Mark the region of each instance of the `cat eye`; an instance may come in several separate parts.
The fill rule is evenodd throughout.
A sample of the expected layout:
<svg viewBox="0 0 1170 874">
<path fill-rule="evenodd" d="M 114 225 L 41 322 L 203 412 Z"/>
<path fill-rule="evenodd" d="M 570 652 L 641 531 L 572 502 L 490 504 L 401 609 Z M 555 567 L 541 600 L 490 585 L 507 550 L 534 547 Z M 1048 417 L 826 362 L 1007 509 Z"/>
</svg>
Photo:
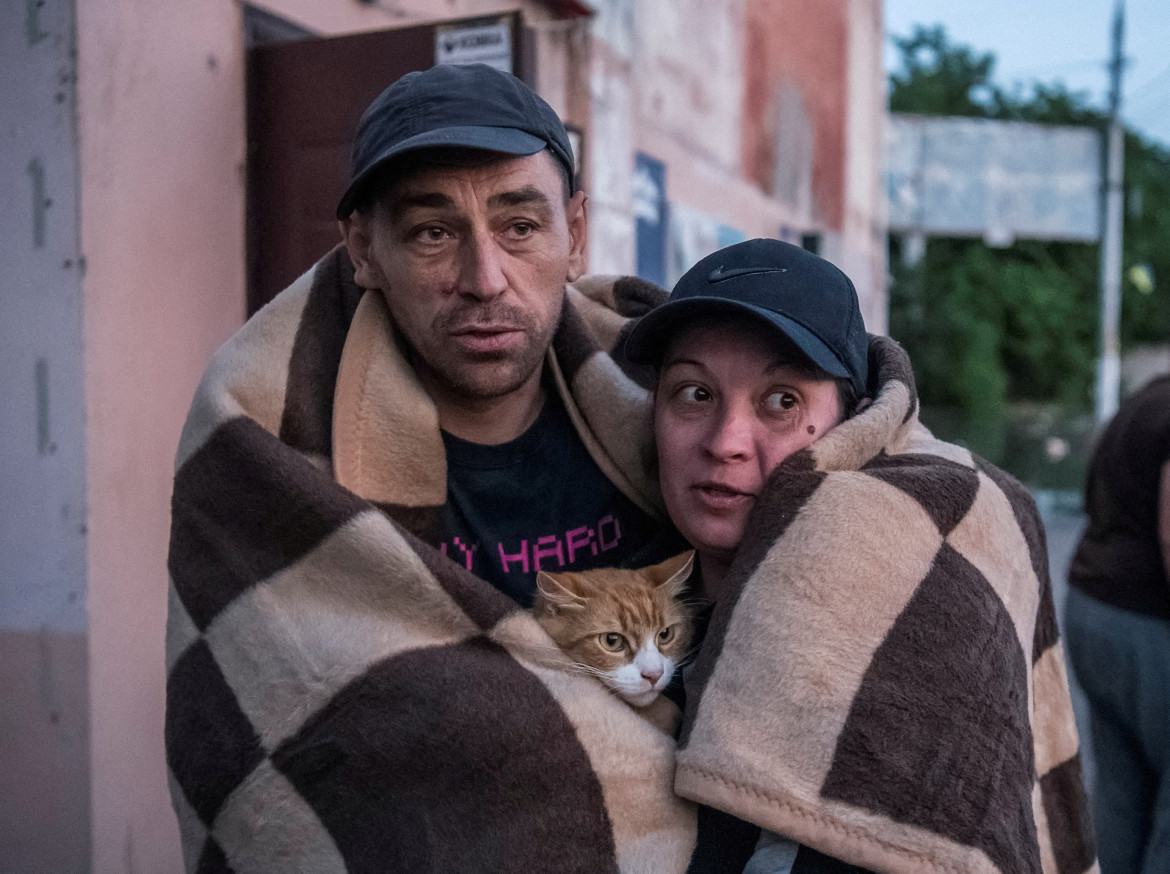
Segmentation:
<svg viewBox="0 0 1170 874">
<path fill-rule="evenodd" d="M 604 649 L 615 652 L 622 650 L 626 643 L 625 639 L 621 634 L 614 632 L 607 632 L 599 635 L 599 641 Z"/>
<path fill-rule="evenodd" d="M 674 636 L 674 627 L 672 626 L 666 628 L 659 632 L 658 637 L 659 642 L 664 644 L 670 641 Z"/>
</svg>

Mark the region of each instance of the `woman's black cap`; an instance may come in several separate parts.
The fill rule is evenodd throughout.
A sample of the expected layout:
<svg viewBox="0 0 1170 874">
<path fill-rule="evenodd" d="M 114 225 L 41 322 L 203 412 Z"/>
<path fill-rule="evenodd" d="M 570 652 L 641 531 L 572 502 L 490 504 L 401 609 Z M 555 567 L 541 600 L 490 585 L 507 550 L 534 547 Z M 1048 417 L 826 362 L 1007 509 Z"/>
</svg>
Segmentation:
<svg viewBox="0 0 1170 874">
<path fill-rule="evenodd" d="M 799 247 L 775 239 L 754 239 L 724 248 L 698 261 L 675 285 L 669 301 L 642 317 L 632 330 L 626 344 L 626 355 L 635 362 L 658 364 L 679 327 L 695 318 L 732 313 L 746 314 L 760 320 L 792 341 L 812 362 L 835 378 L 849 378 L 860 397 L 867 395 L 868 341 L 855 289 L 849 278 L 833 264 Z"/>
</svg>

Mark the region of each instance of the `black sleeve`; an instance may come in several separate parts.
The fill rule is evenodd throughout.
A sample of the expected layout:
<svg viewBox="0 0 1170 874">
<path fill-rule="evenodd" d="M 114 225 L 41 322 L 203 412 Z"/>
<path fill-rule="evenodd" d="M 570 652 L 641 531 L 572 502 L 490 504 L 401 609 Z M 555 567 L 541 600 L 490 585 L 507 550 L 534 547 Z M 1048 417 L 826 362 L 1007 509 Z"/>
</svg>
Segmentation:
<svg viewBox="0 0 1170 874">
<path fill-rule="evenodd" d="M 869 870 L 834 859 L 819 852 L 805 845 L 801 845 L 792 869 L 792 874 L 874 874 Z"/>
<path fill-rule="evenodd" d="M 687 874 L 740 874 L 755 850 L 760 834 L 759 827 L 717 809 L 699 804 L 697 812 L 697 840 Z"/>
</svg>

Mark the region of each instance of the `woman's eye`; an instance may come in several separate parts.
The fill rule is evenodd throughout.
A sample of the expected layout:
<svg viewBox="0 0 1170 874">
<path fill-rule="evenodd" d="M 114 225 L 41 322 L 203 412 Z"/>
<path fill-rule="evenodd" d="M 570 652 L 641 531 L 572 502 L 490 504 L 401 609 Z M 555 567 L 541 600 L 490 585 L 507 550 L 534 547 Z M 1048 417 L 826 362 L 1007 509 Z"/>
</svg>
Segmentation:
<svg viewBox="0 0 1170 874">
<path fill-rule="evenodd" d="M 710 399 L 710 393 L 705 389 L 699 386 L 693 385 L 689 385 L 682 388 L 679 393 L 682 400 L 692 403 L 702 402 Z"/>
<path fill-rule="evenodd" d="M 672 626 L 661 630 L 658 635 L 658 639 L 660 643 L 667 643 L 674 637 L 674 628 Z"/>
<path fill-rule="evenodd" d="M 790 392 L 784 391 L 771 393 L 765 400 L 765 406 L 771 411 L 778 412 L 782 412 L 790 410 L 797 406 L 798 401 L 795 395 Z"/>
<path fill-rule="evenodd" d="M 602 646 L 609 651 L 620 651 L 626 642 L 622 635 L 615 632 L 609 632 L 599 635 L 599 639 Z"/>
</svg>

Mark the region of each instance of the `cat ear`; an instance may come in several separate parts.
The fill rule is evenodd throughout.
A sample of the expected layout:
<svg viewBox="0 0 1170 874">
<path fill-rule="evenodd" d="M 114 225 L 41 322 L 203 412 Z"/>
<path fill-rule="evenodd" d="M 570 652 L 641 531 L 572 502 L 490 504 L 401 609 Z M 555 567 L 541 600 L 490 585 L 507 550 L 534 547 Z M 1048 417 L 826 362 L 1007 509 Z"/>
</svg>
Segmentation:
<svg viewBox="0 0 1170 874">
<path fill-rule="evenodd" d="M 581 609 L 585 606 L 585 599 L 566 588 L 552 575 L 543 571 L 538 571 L 536 583 L 538 591 L 538 597 L 542 599 L 554 613 L 564 610 Z"/>
<path fill-rule="evenodd" d="M 695 551 L 691 550 L 673 557 L 649 569 L 650 575 L 656 586 L 663 586 L 671 595 L 676 596 L 682 593 L 686 581 L 693 571 Z"/>
</svg>

